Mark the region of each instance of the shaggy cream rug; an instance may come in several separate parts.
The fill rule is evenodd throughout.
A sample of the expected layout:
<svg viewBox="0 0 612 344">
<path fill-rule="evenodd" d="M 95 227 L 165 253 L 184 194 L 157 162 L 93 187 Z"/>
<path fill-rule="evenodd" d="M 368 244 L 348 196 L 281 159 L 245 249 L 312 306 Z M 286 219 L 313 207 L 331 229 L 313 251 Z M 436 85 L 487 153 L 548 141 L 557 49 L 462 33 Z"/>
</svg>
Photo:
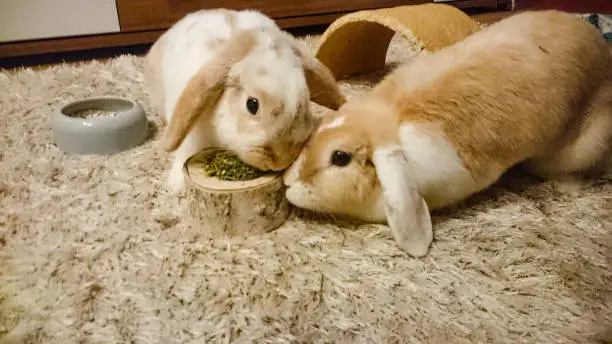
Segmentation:
<svg viewBox="0 0 612 344">
<path fill-rule="evenodd" d="M 336 221 L 294 213 L 288 222 L 270 234 L 242 239 L 209 238 L 205 228 L 190 228 L 184 218 L 185 199 L 168 195 L 164 185 L 170 159 L 156 147 L 161 127 L 147 143 L 128 152 L 106 157 L 66 155 L 55 146 L 47 121 L 55 105 L 93 95 L 115 95 L 135 98 L 144 105 L 153 124 L 161 126 L 160 116 L 152 111 L 143 90 L 142 57 L 126 56 L 107 61 L 55 66 L 42 71 L 24 70 L 0 72 L 0 342 L 5 343 L 433 343 L 591 343 L 603 340 L 612 320 L 612 182 L 602 178 L 575 195 L 558 193 L 554 187 L 514 172 L 486 192 L 457 207 L 434 214 L 436 240 L 428 257 L 416 260 L 398 250 L 387 227 Z M 342 82 L 349 99 L 366 91 L 383 73 Z M 409 61 L 411 50 L 396 39 L 389 54 L 389 62 Z"/>
</svg>

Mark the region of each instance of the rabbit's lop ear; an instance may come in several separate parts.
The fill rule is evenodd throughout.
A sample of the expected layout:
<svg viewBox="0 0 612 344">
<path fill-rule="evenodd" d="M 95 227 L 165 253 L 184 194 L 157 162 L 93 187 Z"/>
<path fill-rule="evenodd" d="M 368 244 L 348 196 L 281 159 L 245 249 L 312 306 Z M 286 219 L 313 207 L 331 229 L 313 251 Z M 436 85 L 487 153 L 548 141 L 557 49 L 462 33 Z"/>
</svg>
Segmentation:
<svg viewBox="0 0 612 344">
<path fill-rule="evenodd" d="M 392 147 L 390 148 L 378 148 L 373 155 L 373 162 L 375 166 L 378 178 L 381 184 L 384 201 L 384 206 L 388 224 L 399 247 L 409 254 L 415 257 L 421 257 L 426 256 L 433 238 L 432 225 L 428 207 L 411 175 L 410 167 L 400 147 Z"/>
<path fill-rule="evenodd" d="M 313 55 L 308 51 L 301 47 L 299 42 L 292 37 L 293 42 L 293 46 L 296 53 L 302 60 L 306 80 L 310 93 L 310 100 L 329 109 L 338 110 L 345 102 L 345 98 L 339 88 L 336 80 L 330 70 Z"/>
<path fill-rule="evenodd" d="M 315 56 L 304 54 L 303 60 L 304 62 L 305 75 L 310 93 L 310 98 L 313 102 L 334 110 L 338 110 L 345 102 L 345 99 L 338 86 L 337 82 L 329 69 L 318 60 Z"/>
<path fill-rule="evenodd" d="M 248 31 L 242 31 L 234 34 L 226 41 L 212 59 L 202 66 L 194 76 L 188 82 L 178 99 L 169 123 L 162 138 L 162 146 L 166 151 L 171 152 L 177 149 L 200 116 L 206 116 L 211 117 L 214 113 L 218 101 L 223 93 L 224 89 L 231 67 L 245 57 L 257 43 L 255 33 Z"/>
</svg>

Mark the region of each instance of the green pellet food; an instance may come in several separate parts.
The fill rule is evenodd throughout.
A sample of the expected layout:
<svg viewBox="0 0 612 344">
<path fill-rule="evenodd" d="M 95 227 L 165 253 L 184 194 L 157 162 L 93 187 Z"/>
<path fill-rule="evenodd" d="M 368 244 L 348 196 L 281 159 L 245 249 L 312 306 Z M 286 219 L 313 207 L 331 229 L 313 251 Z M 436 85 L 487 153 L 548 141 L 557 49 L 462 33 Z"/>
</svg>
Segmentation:
<svg viewBox="0 0 612 344">
<path fill-rule="evenodd" d="M 238 158 L 238 156 L 228 151 L 219 151 L 205 157 L 203 163 L 204 170 L 209 177 L 215 177 L 222 180 L 231 181 L 245 181 L 254 179 L 262 176 L 265 172 L 247 164 Z"/>
<path fill-rule="evenodd" d="M 107 117 L 113 117 L 117 115 L 117 113 L 113 111 L 103 110 L 105 109 L 92 108 L 88 108 L 86 109 L 80 110 L 73 112 L 69 114 L 71 117 L 82 118 L 86 118 Z"/>
</svg>

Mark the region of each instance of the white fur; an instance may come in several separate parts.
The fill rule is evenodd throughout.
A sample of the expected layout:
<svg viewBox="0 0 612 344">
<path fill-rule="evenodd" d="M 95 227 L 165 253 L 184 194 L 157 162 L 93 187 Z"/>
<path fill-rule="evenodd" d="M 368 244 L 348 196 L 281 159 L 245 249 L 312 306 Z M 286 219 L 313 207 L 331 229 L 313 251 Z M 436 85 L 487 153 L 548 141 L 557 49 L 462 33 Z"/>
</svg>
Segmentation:
<svg viewBox="0 0 612 344">
<path fill-rule="evenodd" d="M 324 130 L 330 129 L 342 126 L 344 124 L 345 120 L 345 116 L 338 116 L 329 123 L 325 125 L 320 126 L 318 130 L 318 132 L 320 132 Z"/>
<path fill-rule="evenodd" d="M 202 147 L 209 147 L 215 145 L 215 134 L 212 127 L 206 123 L 206 118 L 199 118 L 193 128 L 185 137 L 182 143 L 174 153 L 174 157 L 168 177 L 167 182 L 168 187 L 171 192 L 176 193 L 183 189 L 185 183 L 183 171 L 184 162 L 190 157 L 202 149 Z"/>
<path fill-rule="evenodd" d="M 296 160 L 293 163 L 285 172 L 283 178 L 285 186 L 289 186 L 297 182 L 298 182 L 300 173 L 304 163 L 305 158 L 304 154 L 300 154 Z"/>
<path fill-rule="evenodd" d="M 423 197 L 419 187 L 413 177 L 414 170 L 410 165 L 401 146 L 395 144 L 376 148 L 373 154 L 373 161 L 376 167 L 377 175 L 380 182 L 383 196 L 382 200 L 387 221 L 398 244 L 403 250 L 416 257 L 426 256 L 433 238 L 433 234 L 431 220 L 427 204 Z"/>
<path fill-rule="evenodd" d="M 295 201 L 294 205 L 308 209 L 320 211 L 324 211 L 324 209 L 319 206 L 320 202 L 315 198 L 313 193 L 310 188 L 310 186 L 306 184 L 301 181 L 295 181 L 286 191 L 286 197 L 291 201 Z"/>
<path fill-rule="evenodd" d="M 477 186 L 469 171 L 464 165 L 453 146 L 448 141 L 440 130 L 434 127 L 427 127 L 423 124 L 403 123 L 399 129 L 399 138 L 402 148 L 408 161 L 412 168 L 412 176 L 418 185 L 430 208 L 437 208 L 454 202 L 472 193 Z"/>
<path fill-rule="evenodd" d="M 405 182 L 406 176 L 404 175 L 404 171 L 393 167 L 394 165 L 392 161 L 392 152 L 403 149 L 398 145 L 392 145 L 375 149 L 372 159 L 377 169 L 377 176 L 382 186 L 383 185 L 395 185 L 396 181 L 401 181 Z M 388 188 L 387 193 L 386 202 L 391 204 L 398 205 L 400 204 L 403 197 L 406 197 L 400 192 L 404 189 L 398 185 L 396 186 L 398 187 Z M 378 207 L 385 207 L 382 203 L 385 200 L 381 197 L 379 197 L 379 202 Z"/>
</svg>

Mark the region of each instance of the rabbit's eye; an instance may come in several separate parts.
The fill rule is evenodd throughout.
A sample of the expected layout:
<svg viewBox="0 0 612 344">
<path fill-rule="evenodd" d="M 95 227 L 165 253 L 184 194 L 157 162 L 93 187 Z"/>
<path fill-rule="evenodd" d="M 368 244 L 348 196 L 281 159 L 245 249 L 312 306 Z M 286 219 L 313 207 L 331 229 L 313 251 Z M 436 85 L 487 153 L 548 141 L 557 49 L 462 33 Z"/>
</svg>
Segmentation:
<svg viewBox="0 0 612 344">
<path fill-rule="evenodd" d="M 251 97 L 250 96 L 247 100 L 246 105 L 247 110 L 252 114 L 255 115 L 258 111 L 259 107 L 259 103 L 257 98 Z"/>
<path fill-rule="evenodd" d="M 332 153 L 331 160 L 331 164 L 341 167 L 348 165 L 351 161 L 352 158 L 350 154 L 346 152 L 342 151 L 337 151 L 337 150 Z"/>
</svg>

